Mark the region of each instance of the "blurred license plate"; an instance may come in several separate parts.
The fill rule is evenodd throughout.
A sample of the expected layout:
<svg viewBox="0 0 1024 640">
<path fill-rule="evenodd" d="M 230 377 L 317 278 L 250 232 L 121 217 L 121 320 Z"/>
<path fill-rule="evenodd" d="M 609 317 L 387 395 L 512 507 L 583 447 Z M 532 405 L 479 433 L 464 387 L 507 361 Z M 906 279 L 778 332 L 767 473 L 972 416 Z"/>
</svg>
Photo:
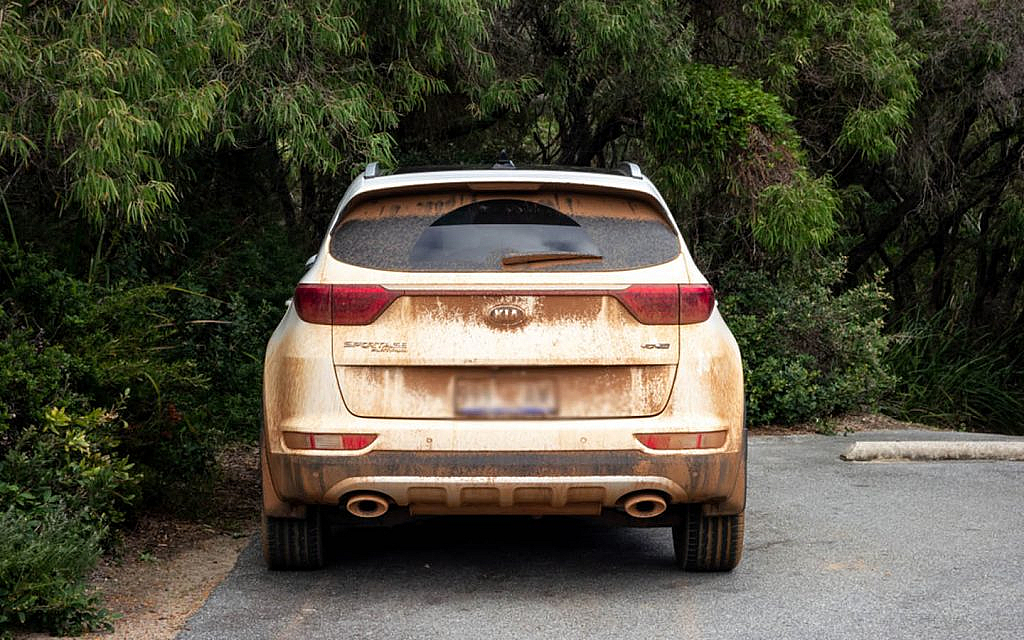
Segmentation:
<svg viewBox="0 0 1024 640">
<path fill-rule="evenodd" d="M 545 379 L 469 378 L 471 379 L 457 379 L 455 384 L 454 403 L 455 415 L 462 417 L 487 418 L 537 418 L 554 416 L 557 412 L 557 399 L 553 380 Z"/>
</svg>

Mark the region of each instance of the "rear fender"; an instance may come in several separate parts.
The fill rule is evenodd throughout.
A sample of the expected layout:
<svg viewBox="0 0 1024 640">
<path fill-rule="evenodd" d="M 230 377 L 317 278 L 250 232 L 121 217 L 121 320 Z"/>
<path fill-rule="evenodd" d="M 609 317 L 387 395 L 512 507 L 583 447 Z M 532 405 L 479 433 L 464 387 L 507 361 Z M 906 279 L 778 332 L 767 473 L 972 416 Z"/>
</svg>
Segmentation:
<svg viewBox="0 0 1024 640">
<path fill-rule="evenodd" d="M 266 442 L 266 434 L 262 432 L 260 447 L 263 514 L 270 517 L 301 519 L 305 517 L 307 509 L 305 505 L 292 504 L 281 500 L 274 486 L 267 457 Z"/>
<path fill-rule="evenodd" d="M 685 429 L 689 425 L 715 425 L 719 428 L 725 427 L 729 433 L 725 447 L 725 451 L 734 452 L 742 450 L 744 429 L 744 386 L 741 356 L 736 342 L 716 307 L 709 319 L 702 323 L 680 326 L 680 357 L 675 383 L 665 415 Z"/>
<path fill-rule="evenodd" d="M 268 439 L 266 444 L 273 453 L 282 451 L 280 432 L 290 425 L 302 425 L 300 430 L 319 431 L 330 431 L 338 429 L 339 421 L 350 415 L 341 398 L 332 359 L 332 326 L 306 323 L 300 319 L 294 309 L 289 309 L 268 343 L 264 364 L 263 387 L 265 432 Z"/>
</svg>

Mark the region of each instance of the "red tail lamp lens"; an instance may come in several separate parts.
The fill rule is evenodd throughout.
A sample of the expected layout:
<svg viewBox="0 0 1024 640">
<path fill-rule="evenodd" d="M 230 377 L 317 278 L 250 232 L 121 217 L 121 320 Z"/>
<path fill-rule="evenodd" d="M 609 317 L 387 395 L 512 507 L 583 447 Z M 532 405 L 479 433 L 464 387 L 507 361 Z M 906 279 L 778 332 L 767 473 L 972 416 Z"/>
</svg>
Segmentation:
<svg viewBox="0 0 1024 640">
<path fill-rule="evenodd" d="M 307 322 L 315 324 L 331 324 L 331 285 L 315 284 L 301 284 L 296 288 L 293 298 L 293 304 L 300 318 Z"/>
<path fill-rule="evenodd" d="M 366 325 L 374 321 L 400 294 L 379 286 L 360 286 L 332 285 L 333 313 L 333 324 L 340 325 Z"/>
<path fill-rule="evenodd" d="M 650 325 L 673 324 L 690 324 L 703 322 L 709 318 L 714 306 L 714 289 L 708 284 L 689 284 L 687 285 L 633 285 L 623 291 L 612 293 L 630 312 L 639 322 Z"/>
<path fill-rule="evenodd" d="M 679 316 L 679 294 L 678 285 L 633 285 L 622 291 L 612 293 L 640 323 L 651 325 L 678 324 Z"/>
<path fill-rule="evenodd" d="M 317 324 L 352 325 L 366 325 L 372 323 L 401 293 L 378 286 L 353 285 L 301 284 L 296 289 L 293 300 L 298 314 L 304 321 Z"/>
<path fill-rule="evenodd" d="M 290 449 L 311 450 L 359 450 L 370 446 L 376 439 L 378 435 L 370 434 L 331 434 L 300 432 L 283 432 L 284 445 Z"/>
<path fill-rule="evenodd" d="M 679 324 L 692 324 L 706 321 L 710 316 L 714 307 L 715 297 L 713 288 L 706 284 L 696 284 L 692 285 L 679 285 L 680 309 Z"/>
<path fill-rule="evenodd" d="M 679 433 L 667 433 L 635 434 L 636 439 L 644 446 L 650 449 L 663 450 L 706 449 L 718 448 L 724 445 L 726 438 L 727 431 L 715 431 L 713 432 Z"/>
</svg>

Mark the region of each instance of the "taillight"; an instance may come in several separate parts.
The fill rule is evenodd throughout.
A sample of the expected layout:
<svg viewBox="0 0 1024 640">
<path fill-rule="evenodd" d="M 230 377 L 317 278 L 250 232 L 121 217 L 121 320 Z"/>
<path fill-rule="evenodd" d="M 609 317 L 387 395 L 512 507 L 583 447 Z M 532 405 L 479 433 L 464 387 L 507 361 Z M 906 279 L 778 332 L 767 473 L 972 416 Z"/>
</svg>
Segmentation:
<svg viewBox="0 0 1024 640">
<path fill-rule="evenodd" d="M 397 291 L 374 285 L 300 284 L 296 289 L 293 302 L 300 319 L 314 324 L 365 325 L 372 323 L 393 301 L 402 295 L 467 296 L 555 296 L 612 295 L 641 323 L 651 325 L 694 324 L 708 319 L 714 307 L 714 290 L 708 284 L 690 284 L 686 285 L 662 284 L 631 285 L 627 289 L 606 291 L 598 290 L 471 290 Z"/>
<path fill-rule="evenodd" d="M 714 306 L 714 292 L 712 286 L 705 284 L 691 285 L 634 285 L 613 294 L 639 322 L 650 325 L 671 324 L 690 324 L 703 322 L 709 318 Z"/>
<path fill-rule="evenodd" d="M 613 294 L 640 323 L 652 325 L 677 324 L 679 316 L 679 296 L 678 285 L 633 285 L 622 291 Z"/>
<path fill-rule="evenodd" d="M 656 450 L 674 450 L 719 448 L 724 445 L 726 438 L 726 431 L 716 431 L 712 432 L 678 433 L 659 433 L 635 434 L 636 439 L 645 447 Z"/>
<path fill-rule="evenodd" d="M 369 447 L 378 437 L 374 434 L 342 434 L 324 433 L 290 432 L 286 431 L 282 433 L 284 445 L 290 449 L 299 450 L 359 450 Z"/>
<path fill-rule="evenodd" d="M 713 288 L 707 284 L 679 285 L 680 311 L 679 324 L 690 324 L 704 322 L 710 317 L 714 307 L 715 297 Z"/>
<path fill-rule="evenodd" d="M 307 322 L 317 324 L 352 325 L 366 325 L 372 323 L 401 293 L 378 286 L 365 285 L 299 284 L 294 294 L 293 303 L 300 318 Z"/>
<path fill-rule="evenodd" d="M 332 313 L 331 294 L 331 285 L 315 284 L 299 284 L 296 289 L 293 298 L 293 305 L 301 319 L 307 322 L 315 324 L 331 324 Z"/>
<path fill-rule="evenodd" d="M 340 325 L 366 325 L 374 321 L 401 293 L 392 291 L 379 286 L 332 285 L 333 315 L 333 324 Z"/>
</svg>

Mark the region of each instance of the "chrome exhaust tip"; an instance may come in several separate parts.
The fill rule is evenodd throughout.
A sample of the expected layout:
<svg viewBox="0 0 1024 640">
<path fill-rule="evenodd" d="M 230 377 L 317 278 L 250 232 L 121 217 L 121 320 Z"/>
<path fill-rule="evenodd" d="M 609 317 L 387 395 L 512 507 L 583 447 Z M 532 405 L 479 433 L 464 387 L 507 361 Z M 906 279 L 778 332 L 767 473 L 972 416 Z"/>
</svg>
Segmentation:
<svg viewBox="0 0 1024 640">
<path fill-rule="evenodd" d="M 667 508 L 667 504 L 664 498 L 658 494 L 654 493 L 645 492 L 631 495 L 624 501 L 623 506 L 626 513 L 631 516 L 639 519 L 655 517 L 665 512 Z"/>
<path fill-rule="evenodd" d="M 387 500 L 378 495 L 367 493 L 359 493 L 351 496 L 346 503 L 346 508 L 348 512 L 358 517 L 365 518 L 375 518 L 383 515 L 389 510 L 389 504 Z"/>
</svg>

